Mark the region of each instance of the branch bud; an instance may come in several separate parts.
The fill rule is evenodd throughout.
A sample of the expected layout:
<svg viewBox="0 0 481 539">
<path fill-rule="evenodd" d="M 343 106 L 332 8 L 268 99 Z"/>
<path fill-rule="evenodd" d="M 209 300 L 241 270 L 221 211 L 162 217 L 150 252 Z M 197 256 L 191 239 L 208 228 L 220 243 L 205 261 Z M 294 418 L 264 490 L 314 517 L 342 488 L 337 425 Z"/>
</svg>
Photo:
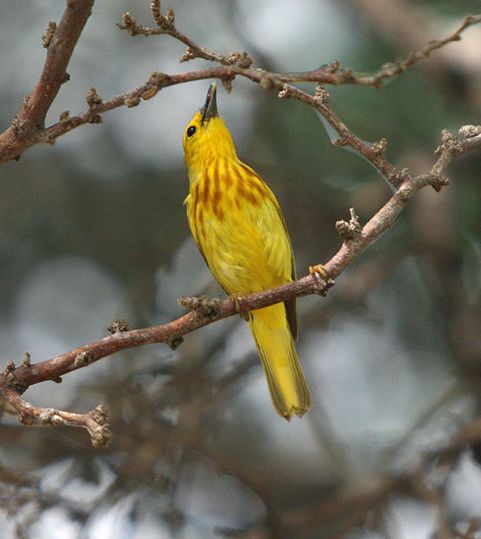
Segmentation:
<svg viewBox="0 0 481 539">
<path fill-rule="evenodd" d="M 124 100 L 125 105 L 129 108 L 132 108 L 138 106 L 140 102 L 140 98 L 137 96 L 127 96 Z"/>
<path fill-rule="evenodd" d="M 409 171 L 406 167 L 402 169 L 394 169 L 392 173 L 390 173 L 387 177 L 388 182 L 395 186 L 397 186 L 405 179 L 409 178 Z"/>
<path fill-rule="evenodd" d="M 117 319 L 112 322 L 107 328 L 107 329 L 111 334 L 115 334 L 124 332 L 128 331 L 128 321 L 124 319 Z"/>
<path fill-rule="evenodd" d="M 447 152 L 453 155 L 457 155 L 462 152 L 462 145 L 458 138 L 451 133 L 447 129 L 442 130 L 441 145 L 438 146 L 434 152 L 435 156 L 440 156 L 442 153 Z"/>
<path fill-rule="evenodd" d="M 102 103 L 102 100 L 100 96 L 99 96 L 95 87 L 91 87 L 86 97 L 86 101 L 90 109 Z"/>
<path fill-rule="evenodd" d="M 31 366 L 31 357 L 29 353 L 27 352 L 25 352 L 23 358 L 22 365 L 23 367 L 28 368 Z"/>
<path fill-rule="evenodd" d="M 388 145 L 388 143 L 387 139 L 383 137 L 379 140 L 373 143 L 372 146 L 372 152 L 376 157 L 380 157 L 384 156 L 385 153 Z"/>
<path fill-rule="evenodd" d="M 233 87 L 233 83 L 234 77 L 230 77 L 232 78 L 222 79 L 221 81 L 224 87 L 228 94 L 230 94 L 232 91 Z"/>
<path fill-rule="evenodd" d="M 206 296 L 196 296 L 192 297 L 181 297 L 177 300 L 179 304 L 197 312 L 207 317 L 214 317 L 218 314 L 221 302 L 218 298 L 209 298 Z"/>
<path fill-rule="evenodd" d="M 328 73 L 337 73 L 340 67 L 340 63 L 339 60 L 334 60 L 336 61 L 324 65 L 319 69 Z"/>
<path fill-rule="evenodd" d="M 344 241 L 352 240 L 357 239 L 361 236 L 362 232 L 362 228 L 360 224 L 359 219 L 354 209 L 355 208 L 350 208 L 350 218 L 349 222 L 342 220 L 336 222 L 336 228 L 339 234 Z"/>
<path fill-rule="evenodd" d="M 457 135 L 465 139 L 472 138 L 481 134 L 481 125 L 465 125 L 460 128 Z"/>
<path fill-rule="evenodd" d="M 185 51 L 182 55 L 179 60 L 181 62 L 186 62 L 195 58 L 196 58 L 196 55 L 194 51 L 189 47 L 187 47 Z"/>
<path fill-rule="evenodd" d="M 173 350 L 177 349 L 184 341 L 183 337 L 181 336 L 174 336 L 166 338 L 164 342 Z"/>
<path fill-rule="evenodd" d="M 66 128 L 70 127 L 71 123 L 71 120 L 69 115 L 69 111 L 64 111 L 60 114 L 59 119 L 59 121 L 62 126 L 62 127 Z"/>
<path fill-rule="evenodd" d="M 270 89 L 274 88 L 275 84 L 274 80 L 270 77 L 266 76 L 263 76 L 260 80 L 259 85 L 264 89 Z"/>
<path fill-rule="evenodd" d="M 84 367 L 88 365 L 93 361 L 94 357 L 92 352 L 88 351 L 84 351 L 77 354 L 77 356 L 76 356 L 73 364 L 73 368 L 79 368 Z"/>
<path fill-rule="evenodd" d="M 314 99 L 320 103 L 325 105 L 329 104 L 330 98 L 330 96 L 327 90 L 324 86 L 320 85 L 319 84 L 316 88 Z"/>
<path fill-rule="evenodd" d="M 283 88 L 278 94 L 278 98 L 282 99 L 286 99 L 290 97 L 292 94 L 292 89 L 290 85 L 284 83 Z"/>
<path fill-rule="evenodd" d="M 53 21 L 49 21 L 48 26 L 46 31 L 41 38 L 43 47 L 47 49 L 50 45 L 57 28 L 57 24 Z"/>
</svg>

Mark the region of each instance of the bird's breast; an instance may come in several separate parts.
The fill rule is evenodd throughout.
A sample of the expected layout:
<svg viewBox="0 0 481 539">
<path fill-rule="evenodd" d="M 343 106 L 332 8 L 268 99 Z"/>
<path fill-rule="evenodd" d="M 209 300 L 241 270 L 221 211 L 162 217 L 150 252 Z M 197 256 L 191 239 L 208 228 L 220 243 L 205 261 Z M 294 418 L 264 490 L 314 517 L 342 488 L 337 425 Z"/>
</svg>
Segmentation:
<svg viewBox="0 0 481 539">
<path fill-rule="evenodd" d="M 241 165 L 235 167 L 228 164 L 217 163 L 205 168 L 204 172 L 191 185 L 188 207 L 189 222 L 194 236 L 213 274 L 220 284 L 230 293 L 247 293 L 285 282 L 285 274 L 289 275 L 291 262 L 290 245 L 278 212 L 278 208 L 271 198 L 271 192 L 249 167 Z M 283 247 L 280 251 L 277 245 L 271 245 L 273 237 L 279 240 Z M 281 260 L 277 261 L 280 252 Z"/>
</svg>

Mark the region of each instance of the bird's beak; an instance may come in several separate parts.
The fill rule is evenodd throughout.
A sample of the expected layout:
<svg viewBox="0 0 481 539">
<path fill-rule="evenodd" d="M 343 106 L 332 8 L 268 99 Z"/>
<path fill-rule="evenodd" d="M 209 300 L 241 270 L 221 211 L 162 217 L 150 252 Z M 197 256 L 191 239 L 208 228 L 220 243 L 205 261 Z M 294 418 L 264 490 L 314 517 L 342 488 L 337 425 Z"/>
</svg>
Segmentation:
<svg viewBox="0 0 481 539">
<path fill-rule="evenodd" d="M 206 101 L 204 106 L 201 110 L 202 114 L 202 118 L 201 122 L 203 123 L 213 118 L 218 116 L 218 113 L 216 99 L 216 91 L 217 87 L 214 81 L 210 86 L 207 94 Z"/>
</svg>

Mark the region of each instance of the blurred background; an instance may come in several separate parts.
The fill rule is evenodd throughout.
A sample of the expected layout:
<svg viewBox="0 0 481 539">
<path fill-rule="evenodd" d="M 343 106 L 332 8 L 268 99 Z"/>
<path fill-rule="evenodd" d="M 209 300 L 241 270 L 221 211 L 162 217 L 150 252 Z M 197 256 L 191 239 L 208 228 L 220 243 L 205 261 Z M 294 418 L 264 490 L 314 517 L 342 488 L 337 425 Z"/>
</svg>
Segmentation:
<svg viewBox="0 0 481 539">
<path fill-rule="evenodd" d="M 114 438 L 110 449 L 92 450 L 87 434 L 79 429 L 27 428 L 5 413 L 0 420 L 0 537 L 45 539 L 244 538 L 446 539 L 450 537 L 475 537 L 476 519 L 481 517 L 481 447 L 461 445 L 444 460 L 436 457 L 456 433 L 478 417 L 481 376 L 481 155 L 465 155 L 449 170 L 453 185 L 439 193 L 424 188 L 392 228 L 341 276 L 327 298 L 309 297 L 300 300 L 301 337 L 297 347 L 314 397 L 313 410 L 303 418 L 285 422 L 275 414 L 247 326 L 239 317 L 222 321 L 189 335 L 175 352 L 160 344 L 115 355 L 65 377 L 62 384 L 44 383 L 30 388 L 24 398 L 39 405 L 84 412 L 103 402 L 109 407 Z M 185 312 L 175 300 L 182 295 L 222 296 L 191 239 L 182 203 L 188 188 L 181 144 L 182 130 L 205 99 L 208 80 L 164 89 L 156 97 L 133 109 L 121 108 L 105 115 L 103 124 L 80 127 L 49 146 L 37 146 L 0 168 L 0 369 L 10 359 L 19 362 L 27 350 L 35 363 L 106 335 L 106 325 L 116 318 L 127 318 L 131 328 L 167 322 Z M 199 0 L 195 3 L 170 0 L 178 28 L 201 44 L 218 51 L 247 50 L 261 68 L 277 71 L 305 71 L 336 60 L 366 74 L 454 31 L 466 14 L 479 12 L 479 1 L 335 0 Z M 312 264 L 327 261 L 341 245 L 333 224 L 355 207 L 363 223 L 391 196 L 388 185 L 358 156 L 332 146 L 314 111 L 296 101 L 283 101 L 249 81 L 237 79 L 229 96 L 221 86 L 217 105 L 234 136 L 240 156 L 260 173 L 277 195 L 287 220 L 300 276 Z M 329 88 L 334 110 L 357 135 L 369 141 L 388 138 L 390 161 L 415 173 L 428 172 L 442 130 L 481 122 L 481 26 L 469 28 L 459 43 L 451 44 L 379 90 L 361 87 Z M 74 114 L 86 109 L 85 96 L 92 85 L 104 99 L 140 86 L 154 70 L 172 73 L 203 67 L 205 62 L 177 63 L 184 47 L 167 36 L 133 38 L 115 28 L 125 10 L 146 26 L 152 25 L 148 1 L 97 2 L 69 66 L 70 82 L 64 85 L 48 116 L 52 124 L 65 109 Z M 59 20 L 65 3 L 52 0 L 19 0 L 0 4 L 1 130 L 6 128 L 38 77 L 46 54 L 40 42 L 49 20 Z"/>
</svg>

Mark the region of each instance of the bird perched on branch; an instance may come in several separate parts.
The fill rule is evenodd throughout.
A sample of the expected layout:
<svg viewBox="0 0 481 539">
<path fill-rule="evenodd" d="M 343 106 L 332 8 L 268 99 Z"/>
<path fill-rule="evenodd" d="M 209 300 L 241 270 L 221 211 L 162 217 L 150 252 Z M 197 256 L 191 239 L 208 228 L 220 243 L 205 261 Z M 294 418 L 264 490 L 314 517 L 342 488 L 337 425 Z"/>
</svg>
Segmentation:
<svg viewBox="0 0 481 539">
<path fill-rule="evenodd" d="M 189 193 L 186 199 L 188 221 L 195 240 L 214 277 L 227 293 L 234 298 L 278 286 L 295 279 L 295 268 L 291 244 L 279 203 L 271 190 L 254 170 L 239 160 L 233 140 L 224 122 L 218 113 L 216 101 L 216 83 L 211 83 L 204 107 L 194 115 L 184 130 L 183 145 L 189 180 Z M 289 420 L 294 413 L 300 416 L 309 410 L 311 401 L 309 390 L 299 362 L 294 343 L 298 333 L 295 299 L 245 313 L 256 344 L 267 380 L 273 404 L 278 414 Z"/>
</svg>

